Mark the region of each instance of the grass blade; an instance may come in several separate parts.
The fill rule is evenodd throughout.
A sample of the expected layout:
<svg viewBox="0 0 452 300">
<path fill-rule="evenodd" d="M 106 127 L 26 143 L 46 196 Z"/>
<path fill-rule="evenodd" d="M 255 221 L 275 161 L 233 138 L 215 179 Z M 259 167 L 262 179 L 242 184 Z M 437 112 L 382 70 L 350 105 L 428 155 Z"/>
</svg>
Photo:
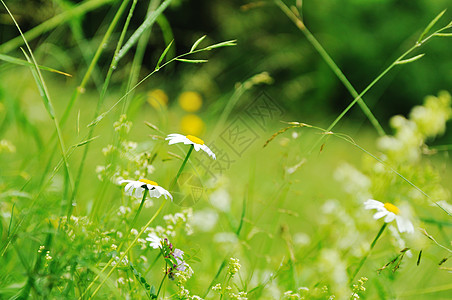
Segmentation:
<svg viewBox="0 0 452 300">
<path fill-rule="evenodd" d="M 2 54 L 0 54 L 0 60 L 2 60 L 10 63 L 25 66 L 32 67 L 35 65 L 27 61 L 10 56 Z M 49 67 L 38 65 L 38 68 L 42 70 L 57 73 L 68 77 L 72 77 L 72 75 L 55 69 Z"/>
<path fill-rule="evenodd" d="M 207 60 L 201 59 L 195 60 L 197 59 L 185 59 L 179 58 L 175 60 L 177 60 L 177 61 L 189 63 L 204 63 L 209 61 Z"/>
<path fill-rule="evenodd" d="M 193 45 L 190 50 L 190 52 L 193 52 L 197 47 L 206 37 L 206 35 L 203 36 L 196 41 Z"/>
<path fill-rule="evenodd" d="M 438 14 L 428 25 L 424 30 L 420 36 L 419 37 L 417 41 L 418 43 L 422 41 L 422 40 L 430 30 L 438 21 L 443 15 L 446 11 L 447 10 L 444 10 Z"/>
<path fill-rule="evenodd" d="M 161 55 L 159 59 L 155 68 L 155 70 L 159 70 L 160 69 L 160 65 L 163 60 L 171 47 L 173 43 L 173 41 L 171 41 L 165 49 Z"/>
<path fill-rule="evenodd" d="M 405 64 L 413 62 L 423 57 L 426 54 L 420 54 L 418 55 L 408 59 L 396 61 L 395 64 L 399 65 L 401 64 Z"/>
</svg>

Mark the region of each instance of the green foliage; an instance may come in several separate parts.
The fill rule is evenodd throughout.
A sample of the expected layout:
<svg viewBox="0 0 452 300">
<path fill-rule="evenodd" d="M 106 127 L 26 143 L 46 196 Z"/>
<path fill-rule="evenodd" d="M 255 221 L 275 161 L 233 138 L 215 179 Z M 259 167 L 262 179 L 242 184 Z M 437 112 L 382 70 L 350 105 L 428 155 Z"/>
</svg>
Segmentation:
<svg viewBox="0 0 452 300">
<path fill-rule="evenodd" d="M 211 1 L 195 9 L 210 9 L 206 18 L 218 25 L 211 34 L 186 29 L 180 38 L 181 11 L 188 17 L 194 10 L 185 10 L 188 1 L 129 1 L 89 0 L 78 4 L 63 0 L 46 3 L 45 15 L 29 13 L 42 2 L 25 2 L 2 1 L 10 27 L 4 27 L 0 48 L 0 299 L 272 299 L 445 298 L 449 293 L 451 215 L 449 155 L 451 144 L 435 145 L 452 117 L 450 91 L 440 91 L 437 96 L 426 96 L 423 105 L 412 105 L 422 99 L 426 88 L 415 84 L 432 68 L 438 69 L 429 88 L 445 82 L 437 79 L 451 62 L 431 60 L 449 40 L 452 23 L 447 21 L 448 12 L 438 13 L 440 4 L 418 0 L 402 6 L 416 11 L 423 7 L 431 20 L 416 17 L 415 28 L 411 11 L 395 10 L 392 1 L 351 1 L 349 6 L 329 1 L 253 2 L 236 9 L 231 3 Z M 389 124 L 395 133 L 385 133 L 381 107 L 372 105 L 388 77 L 396 68 L 404 71 L 396 76 L 412 81 L 408 89 L 391 87 L 384 93 L 393 99 L 406 92 L 412 113 L 391 117 Z M 373 125 L 361 127 L 347 113 L 356 107 Z M 349 100 L 330 123 L 334 95 Z M 282 120 L 295 119 L 299 121 L 280 125 Z M 199 25 L 201 17 L 189 21 Z M 185 135 L 167 136 L 178 131 Z"/>
</svg>

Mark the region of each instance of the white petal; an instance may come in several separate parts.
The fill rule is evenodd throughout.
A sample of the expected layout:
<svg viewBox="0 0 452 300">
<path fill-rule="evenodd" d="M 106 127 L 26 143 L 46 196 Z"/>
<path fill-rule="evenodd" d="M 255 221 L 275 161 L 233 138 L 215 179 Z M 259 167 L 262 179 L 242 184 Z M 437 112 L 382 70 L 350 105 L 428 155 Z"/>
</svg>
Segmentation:
<svg viewBox="0 0 452 300">
<path fill-rule="evenodd" d="M 204 146 L 199 144 L 193 143 L 192 143 L 194 147 L 195 151 L 198 151 L 204 147 L 201 146 Z"/>
<path fill-rule="evenodd" d="M 375 213 L 373 217 L 375 219 L 379 219 L 387 215 L 387 212 L 385 211 L 380 211 L 376 213 Z"/>
<path fill-rule="evenodd" d="M 212 152 L 210 148 L 205 145 L 203 145 L 202 144 L 201 149 L 204 151 L 215 160 L 216 159 L 216 155 Z"/>
<path fill-rule="evenodd" d="M 365 209 L 378 209 L 384 207 L 384 204 L 381 202 L 376 200 L 370 199 L 368 199 L 368 200 L 364 202 Z"/>
<path fill-rule="evenodd" d="M 186 139 L 183 138 L 185 137 L 176 137 L 171 139 L 170 138 L 169 145 L 171 145 L 177 143 L 179 143 L 184 142 L 185 144 Z"/>
<path fill-rule="evenodd" d="M 158 196 L 163 195 L 166 199 L 168 195 L 171 199 L 171 200 L 173 199 L 171 194 L 165 189 L 159 186 L 160 187 L 156 187 L 156 188 L 160 194 L 160 195 Z"/>
<path fill-rule="evenodd" d="M 384 222 L 388 223 L 393 221 L 396 217 L 396 215 L 394 213 L 390 212 L 388 212 L 386 218 L 385 216 Z"/>
<path fill-rule="evenodd" d="M 412 233 L 414 232 L 414 228 L 413 225 L 409 220 L 399 216 L 396 216 L 396 220 L 399 231 L 399 232 L 403 233 L 402 232 Z"/>
<path fill-rule="evenodd" d="M 143 189 L 140 187 L 139 187 L 135 189 L 135 193 L 134 194 L 136 198 L 142 198 L 143 194 Z"/>
<path fill-rule="evenodd" d="M 166 140 L 170 140 L 179 138 L 184 137 L 183 135 L 179 134 L 170 134 L 164 139 Z"/>
<path fill-rule="evenodd" d="M 149 190 L 149 196 L 151 197 L 158 198 L 162 195 L 161 194 L 157 189 L 152 189 L 154 190 Z"/>
</svg>

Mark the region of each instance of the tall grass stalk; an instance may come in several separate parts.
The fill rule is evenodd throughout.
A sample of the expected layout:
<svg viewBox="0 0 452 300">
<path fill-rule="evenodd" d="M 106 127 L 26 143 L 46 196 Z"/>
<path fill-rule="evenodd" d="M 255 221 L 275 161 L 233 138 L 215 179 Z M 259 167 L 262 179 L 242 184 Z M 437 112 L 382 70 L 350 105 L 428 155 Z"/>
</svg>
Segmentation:
<svg viewBox="0 0 452 300">
<path fill-rule="evenodd" d="M 372 81 L 359 95 L 340 69 L 326 51 L 312 34 L 306 27 L 299 14 L 295 13 L 296 9 L 290 9 L 280 0 L 275 0 L 277 4 L 280 8 L 295 24 L 305 35 L 308 40 L 319 53 L 327 64 L 341 81 L 354 98 L 354 99 L 334 121 L 328 126 L 327 131 L 331 131 L 335 126 L 356 103 L 358 103 L 363 111 L 379 134 L 381 136 L 385 135 L 385 132 L 370 110 L 362 99 L 362 98 L 377 82 L 396 66 L 403 64 L 410 63 L 422 58 L 422 54 L 405 60 L 405 58 L 415 50 L 420 47 L 433 37 L 436 36 L 440 36 L 446 30 L 452 27 L 452 23 L 449 24 L 435 31 L 431 34 L 426 36 L 427 33 L 445 12 L 443 11 L 429 23 L 419 38 L 412 47 L 403 53 Z M 311 149 L 311 153 L 320 144 L 324 137 L 322 136 L 314 143 Z"/>
<path fill-rule="evenodd" d="M 97 103 L 93 118 L 96 119 L 100 112 L 101 107 L 104 101 L 111 78 L 112 75 L 117 66 L 118 61 L 115 58 L 121 47 L 124 39 L 137 2 L 137 0 L 133 0 L 132 4 L 129 10 L 129 13 L 126 20 L 124 25 L 119 39 L 117 43 L 116 49 L 105 79 L 99 99 Z M 71 198 L 67 210 L 67 217 L 69 221 L 73 208 L 75 204 L 76 197 L 80 183 L 85 163 L 89 149 L 89 145 L 86 145 L 84 148 L 82 159 L 80 164 L 75 183 Z M 90 126 L 89 131 L 87 139 L 91 139 L 94 133 L 95 126 Z"/>
<path fill-rule="evenodd" d="M 123 262 L 123 260 L 128 253 L 135 245 L 140 237 L 145 231 L 152 223 L 162 210 L 167 201 L 164 199 L 161 205 L 147 223 L 142 227 L 141 231 L 137 234 L 135 238 L 119 258 L 119 262 Z M 93 280 L 88 286 L 83 293 L 79 298 L 79 300 L 83 299 L 84 297 L 93 286 L 107 268 L 111 266 L 114 259 L 113 257 L 96 276 Z M 112 267 L 105 277 L 93 292 L 88 299 L 93 299 L 103 285 L 108 279 L 120 264 L 118 263 Z M 117 248 L 120 249 L 120 247 Z"/>
</svg>

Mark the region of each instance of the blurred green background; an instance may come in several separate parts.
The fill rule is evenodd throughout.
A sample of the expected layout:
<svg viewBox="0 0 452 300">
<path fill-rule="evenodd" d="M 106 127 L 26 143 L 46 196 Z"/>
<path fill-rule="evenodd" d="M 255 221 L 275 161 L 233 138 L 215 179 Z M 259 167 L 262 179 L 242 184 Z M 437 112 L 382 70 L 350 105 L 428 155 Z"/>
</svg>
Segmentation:
<svg viewBox="0 0 452 300">
<path fill-rule="evenodd" d="M 189 1 L 177 0 L 165 12 L 166 20 L 153 27 L 144 59 L 143 67 L 152 68 L 169 40 L 175 40 L 175 52 L 182 53 L 188 50 L 196 39 L 206 33 L 210 41 L 237 39 L 237 47 L 224 49 L 213 58 L 209 64 L 197 66 L 179 64 L 163 70 L 159 76 L 142 87 L 162 87 L 171 97 L 186 89 L 193 89 L 201 93 L 208 103 L 227 99 L 224 95 L 231 93 L 235 83 L 244 81 L 253 75 L 265 71 L 274 79 L 273 84 L 264 88 L 267 92 L 296 117 L 304 119 L 316 114 L 338 114 L 353 99 L 305 38 L 272 1 Z M 444 0 L 430 1 L 360 0 L 338 1 L 317 0 L 313 1 L 302 1 L 303 20 L 358 91 L 362 90 L 386 67 L 397 57 L 412 45 L 428 23 L 443 9 L 452 8 L 452 1 Z M 426 53 L 425 57 L 415 63 L 397 67 L 365 96 L 365 100 L 382 125 L 391 116 L 399 113 L 406 114 L 412 106 L 421 103 L 424 96 L 452 87 L 452 40 L 447 38 L 435 38 L 415 53 Z M 47 32 L 32 41 L 32 46 L 38 54 L 38 60 L 45 64 L 75 75 L 71 82 L 79 82 L 77 77 L 86 66 L 82 52 L 94 51 L 99 38 L 108 25 L 120 1 L 112 1 L 78 18 Z M 54 1 L 16 0 L 6 2 L 17 18 L 23 30 L 27 31 L 81 1 L 58 0 Z M 4 10 L 1 15 L 0 42 L 4 43 L 19 34 Z M 146 13 L 149 1 L 138 1 L 136 15 L 132 20 L 130 32 L 139 26 Z M 352 113 L 357 120 L 365 119 L 357 108 Z M 110 61 L 108 56 L 103 57 L 100 68 L 105 68 Z M 17 47 L 7 52 L 21 57 L 21 51 Z M 130 61 L 123 60 L 119 68 L 126 68 Z M 123 78 L 117 73 L 116 79 L 119 83 Z M 445 25 L 446 18 L 436 26 Z M 296 4 L 294 0 L 287 4 Z"/>
</svg>

